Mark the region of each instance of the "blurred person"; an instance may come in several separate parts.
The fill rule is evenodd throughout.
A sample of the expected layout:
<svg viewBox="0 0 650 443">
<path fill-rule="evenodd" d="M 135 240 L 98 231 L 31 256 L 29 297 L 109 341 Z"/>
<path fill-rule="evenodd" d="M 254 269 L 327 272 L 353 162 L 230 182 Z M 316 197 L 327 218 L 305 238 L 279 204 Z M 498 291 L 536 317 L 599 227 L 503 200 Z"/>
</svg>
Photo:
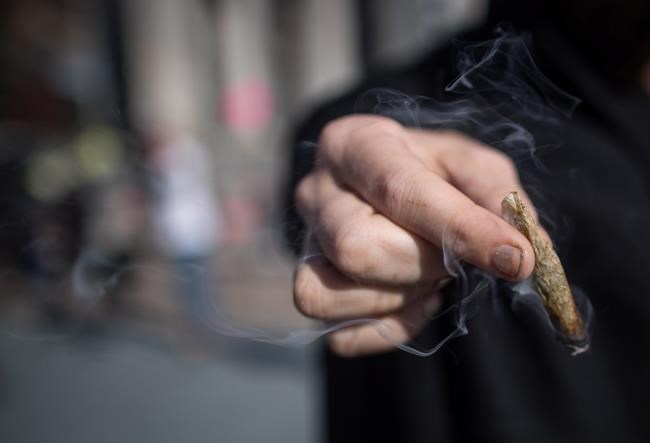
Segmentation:
<svg viewBox="0 0 650 443">
<path fill-rule="evenodd" d="M 83 256 L 80 262 L 84 268 L 84 276 L 90 282 L 98 283 L 101 291 L 107 291 L 106 309 L 113 315 L 122 313 L 127 306 L 127 297 L 126 290 L 133 279 L 133 272 L 130 268 L 139 249 L 142 245 L 141 241 L 146 228 L 148 203 L 141 185 L 133 178 L 126 175 L 106 184 L 95 192 L 93 201 L 89 203 L 89 225 Z"/>
<path fill-rule="evenodd" d="M 93 215 L 92 207 L 100 198 L 95 192 L 97 186 L 106 176 L 91 176 L 85 169 L 89 160 L 105 170 L 104 157 L 95 155 L 107 143 L 87 137 L 91 129 L 106 126 L 105 134 L 114 131 L 106 116 L 98 120 L 99 108 L 110 108 L 104 100 L 92 103 L 84 101 L 68 87 L 79 86 L 71 78 L 75 76 L 90 80 L 84 84 L 92 96 L 112 90 L 110 82 L 99 62 L 102 55 L 91 50 L 81 55 L 70 43 L 88 42 L 88 34 L 77 39 L 68 32 L 93 18 L 89 10 L 71 20 L 69 4 L 50 0 L 4 1 L 0 7 L 0 63 L 5 69 L 0 70 L 0 163 L 2 188 L 0 202 L 0 260 L 10 273 L 20 275 L 24 281 L 20 286 L 42 310 L 47 320 L 59 325 L 78 325 L 77 313 L 86 318 L 86 308 L 74 287 L 73 276 L 87 247 L 89 222 Z M 75 55 L 91 57 L 94 65 L 66 63 L 70 57 L 80 61 Z M 110 272 L 104 268 L 98 275 L 100 280 Z M 87 141 L 81 153 L 81 140 Z"/>
<path fill-rule="evenodd" d="M 72 304 L 69 295 L 69 273 L 78 256 L 82 246 L 82 235 L 86 213 L 77 200 L 77 196 L 73 194 L 62 201 L 54 204 L 40 206 L 32 215 L 33 219 L 29 222 L 30 232 L 30 241 L 22 247 L 23 263 L 23 270 L 28 278 L 28 293 L 33 300 L 42 306 L 43 313 L 48 324 L 52 326 L 64 326 L 73 321 Z"/>
<path fill-rule="evenodd" d="M 443 230 L 450 229 L 462 240 L 455 253 L 464 261 L 510 282 L 522 281 L 532 273 L 535 257 L 528 241 L 500 218 L 500 201 L 508 192 L 517 190 L 539 208 L 546 200 L 573 226 L 559 232 L 544 224 L 551 235 L 564 234 L 557 243 L 570 281 L 584 289 L 596 311 L 590 351 L 574 358 L 546 332 L 533 327 L 533 320 L 510 309 L 504 289 L 480 302 L 480 313 L 468 323 L 469 335 L 450 342 L 434 357 L 422 358 L 397 350 L 372 324 L 358 324 L 330 333 L 325 361 L 328 442 L 355 442 L 638 442 L 650 440 L 650 355 L 650 301 L 647 278 L 650 261 L 650 10 L 648 1 L 493 1 L 485 24 L 463 36 L 461 40 L 478 41 L 491 38 L 494 25 L 505 20 L 532 36 L 534 58 L 552 82 L 583 100 L 561 132 L 563 147 L 546 151 L 541 159 L 548 173 L 536 189 L 527 188 L 519 180 L 537 167 L 535 162 L 517 163 L 472 134 L 423 128 L 417 131 L 384 116 L 352 114 L 367 111 L 356 99 L 372 88 L 391 88 L 413 96 L 440 97 L 446 84 L 455 78 L 453 46 L 441 47 L 406 69 L 378 73 L 364 80 L 356 89 L 321 108 L 299 128 L 293 151 L 293 173 L 287 194 L 288 238 L 298 254 L 308 232 L 312 232 L 325 258 L 307 258 L 296 267 L 294 294 L 296 305 L 307 316 L 328 321 L 377 318 L 394 332 L 394 340 L 426 342 L 455 327 L 444 317 L 429 321 L 440 309 L 445 291 L 440 288 L 448 277 L 441 251 Z M 546 135 L 542 126 L 527 128 L 538 140 Z M 318 142 L 316 150 L 304 149 L 303 142 Z"/>
<path fill-rule="evenodd" d="M 205 332 L 214 299 L 219 297 L 215 268 L 215 260 L 222 227 L 222 221 L 214 189 L 210 159 L 207 152 L 207 147 L 190 134 L 169 129 L 163 129 L 156 134 L 156 138 L 152 145 L 153 185 L 155 196 L 153 211 L 154 223 L 159 244 L 166 255 L 171 261 L 177 272 L 175 276 L 186 314 L 201 327 L 196 329 Z"/>
</svg>

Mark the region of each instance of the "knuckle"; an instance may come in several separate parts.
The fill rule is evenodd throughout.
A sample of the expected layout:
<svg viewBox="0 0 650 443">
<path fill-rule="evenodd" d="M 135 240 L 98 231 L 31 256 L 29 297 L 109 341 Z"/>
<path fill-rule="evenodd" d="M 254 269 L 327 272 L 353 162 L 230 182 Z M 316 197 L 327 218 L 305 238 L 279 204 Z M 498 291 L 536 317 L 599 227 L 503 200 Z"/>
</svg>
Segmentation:
<svg viewBox="0 0 650 443">
<path fill-rule="evenodd" d="M 377 147 L 383 145 L 406 146 L 407 140 L 407 135 L 406 130 L 397 123 L 391 120 L 382 120 L 377 122 L 373 122 L 368 124 L 359 126 L 350 132 L 350 145 L 356 146 L 356 149 L 365 149 L 365 154 L 375 155 L 379 152 Z"/>
<path fill-rule="evenodd" d="M 487 165 L 501 172 L 516 172 L 516 168 L 513 161 L 506 153 L 481 143 L 467 135 L 456 131 L 450 131 L 446 133 L 455 148 L 461 150 L 465 156 L 472 156 L 478 163 Z"/>
<path fill-rule="evenodd" d="M 348 137 L 367 125 L 361 123 L 366 119 L 360 116 L 346 116 L 329 121 L 323 128 L 320 133 L 318 141 L 318 151 L 320 156 L 326 159 L 330 159 L 335 158 L 336 154 L 346 143 L 341 143 L 346 141 Z"/>
<path fill-rule="evenodd" d="M 464 156 L 474 155 L 476 153 L 490 148 L 473 138 L 469 135 L 460 131 L 451 129 L 444 129 L 437 134 L 444 139 L 446 145 L 452 146 L 453 150 L 459 152 Z"/>
<path fill-rule="evenodd" d="M 294 200 L 297 210 L 304 219 L 308 210 L 309 204 L 313 196 L 312 187 L 313 189 L 313 183 L 310 174 L 302 179 L 300 181 L 296 187 L 294 193 Z"/>
<path fill-rule="evenodd" d="M 320 133 L 318 144 L 320 150 L 325 150 L 332 146 L 339 139 L 342 132 L 343 127 L 343 123 L 342 119 L 336 119 L 327 123 L 323 128 Z"/>
<path fill-rule="evenodd" d="M 503 174 L 508 174 L 508 176 L 517 176 L 515 165 L 511 158 L 506 154 L 502 152 L 495 149 L 489 148 L 485 148 L 480 151 L 484 161 Z"/>
<path fill-rule="evenodd" d="M 404 295 L 392 295 L 380 292 L 376 292 L 374 298 L 372 312 L 377 313 L 385 313 L 393 311 L 402 308 L 404 304 Z"/>
<path fill-rule="evenodd" d="M 386 117 L 376 116 L 368 122 L 368 124 L 360 128 L 365 129 L 374 134 L 379 134 L 397 136 L 401 136 L 405 133 L 405 129 L 401 124 L 394 120 Z"/>
<path fill-rule="evenodd" d="M 469 145 L 476 144 L 476 141 L 466 134 L 460 131 L 453 129 L 442 129 L 436 132 L 437 135 L 445 138 L 455 146 L 461 148 Z"/>
<path fill-rule="evenodd" d="M 367 276 L 371 270 L 368 262 L 369 252 L 369 241 L 363 230 L 353 228 L 347 227 L 342 227 L 335 235 L 333 247 L 333 259 L 341 270 L 345 273 L 356 277 L 363 278 Z"/>
<path fill-rule="evenodd" d="M 383 116 L 346 116 L 330 121 L 324 126 L 319 135 L 317 157 L 326 164 L 336 164 L 349 153 L 355 156 L 364 156 L 368 154 L 375 155 L 377 143 L 378 138 L 383 142 L 387 142 L 388 138 L 392 138 L 401 143 L 405 143 L 407 133 L 405 128 L 398 122 Z M 345 150 L 353 147 L 352 151 Z"/>
<path fill-rule="evenodd" d="M 452 254 L 453 258 L 457 258 L 462 260 L 467 259 L 472 252 L 471 238 L 470 234 L 475 227 L 476 220 L 472 217 L 468 216 L 468 211 L 464 210 L 457 210 L 452 214 L 447 223 L 447 228 L 443 234 L 443 249 L 446 254 Z"/>
<path fill-rule="evenodd" d="M 350 147 L 354 145 L 356 150 L 363 149 L 365 154 L 375 155 L 377 152 L 377 146 L 383 144 L 391 143 L 392 144 L 402 144 L 406 143 L 407 132 L 404 127 L 394 120 L 384 117 L 374 117 L 366 119 L 363 124 L 355 125 L 348 133 Z"/>
<path fill-rule="evenodd" d="M 408 177 L 400 171 L 388 171 L 379 176 L 375 185 L 380 200 L 384 202 L 388 211 L 390 211 L 403 201 L 407 194 L 407 190 L 409 181 Z"/>
<path fill-rule="evenodd" d="M 319 222 L 329 227 L 330 230 L 338 234 L 341 229 L 341 227 L 344 223 L 344 217 L 342 217 L 343 210 L 341 206 L 341 200 L 336 198 L 333 198 L 319 202 L 318 213 Z"/>
<path fill-rule="evenodd" d="M 363 354 L 363 345 L 359 340 L 359 331 L 355 326 L 338 331 L 336 331 L 328 335 L 327 339 L 328 345 L 333 353 L 341 357 L 355 357 Z"/>
<path fill-rule="evenodd" d="M 392 171 L 387 171 L 378 178 L 376 185 L 379 198 L 383 203 L 387 212 L 394 217 L 405 220 L 407 222 L 410 217 L 417 215 L 417 209 L 422 207 L 425 203 L 422 200 L 422 186 L 430 180 L 431 172 L 423 170 L 416 170 L 412 169 L 408 171 L 397 169 Z"/>
</svg>

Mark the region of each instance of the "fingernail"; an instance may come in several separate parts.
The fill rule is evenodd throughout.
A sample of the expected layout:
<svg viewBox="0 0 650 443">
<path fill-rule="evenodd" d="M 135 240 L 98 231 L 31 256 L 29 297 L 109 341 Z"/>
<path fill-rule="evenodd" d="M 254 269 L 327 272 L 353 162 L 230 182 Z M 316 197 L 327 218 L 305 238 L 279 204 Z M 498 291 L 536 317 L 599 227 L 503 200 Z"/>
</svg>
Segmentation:
<svg viewBox="0 0 650 443">
<path fill-rule="evenodd" d="M 495 251 L 492 258 L 493 266 L 501 273 L 506 276 L 513 277 L 518 276 L 523 260 L 523 252 L 521 249 L 508 245 L 500 245 Z"/>
</svg>

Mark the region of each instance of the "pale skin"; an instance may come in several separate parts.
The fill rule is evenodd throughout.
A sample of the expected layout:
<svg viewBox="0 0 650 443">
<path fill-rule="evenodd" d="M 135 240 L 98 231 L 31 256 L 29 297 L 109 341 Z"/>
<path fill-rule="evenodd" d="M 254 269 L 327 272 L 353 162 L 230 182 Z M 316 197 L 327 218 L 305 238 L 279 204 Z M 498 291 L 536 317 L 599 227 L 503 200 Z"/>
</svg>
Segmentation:
<svg viewBox="0 0 650 443">
<path fill-rule="evenodd" d="M 408 129 L 393 121 L 379 116 L 355 115 L 334 120 L 323 129 L 318 145 L 316 168 L 301 181 L 296 191 L 296 204 L 312 235 L 312 240 L 322 252 L 300 262 L 295 273 L 294 300 L 298 309 L 307 316 L 330 321 L 373 318 L 380 321 L 356 324 L 330 333 L 327 341 L 334 352 L 343 356 L 360 356 L 394 349 L 395 342 L 405 343 L 425 326 L 441 305 L 440 289 L 450 277 L 443 263 L 442 244 L 451 248 L 454 255 L 499 277 L 517 282 L 528 277 L 534 269 L 534 253 L 527 239 L 500 217 L 501 201 L 509 192 L 517 191 L 529 208 L 534 208 L 523 190 L 513 163 L 506 155 L 456 132 Z"/>
</svg>

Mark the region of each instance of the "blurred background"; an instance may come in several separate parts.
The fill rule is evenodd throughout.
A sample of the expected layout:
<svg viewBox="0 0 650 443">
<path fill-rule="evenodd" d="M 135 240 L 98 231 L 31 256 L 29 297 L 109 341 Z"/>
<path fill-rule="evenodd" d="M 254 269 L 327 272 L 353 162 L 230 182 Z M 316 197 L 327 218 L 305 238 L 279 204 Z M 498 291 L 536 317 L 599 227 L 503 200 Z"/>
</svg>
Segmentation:
<svg viewBox="0 0 650 443">
<path fill-rule="evenodd" d="M 313 327 L 293 309 L 291 294 L 293 258 L 282 246 L 280 204 L 292 128 L 321 102 L 345 90 L 371 71 L 408 64 L 456 32 L 482 19 L 485 0 L 4 0 L 0 5 L 0 415 L 0 442 L 178 442 L 315 442 L 320 441 L 319 342 L 310 346 L 284 347 L 258 341 Z"/>
</svg>

